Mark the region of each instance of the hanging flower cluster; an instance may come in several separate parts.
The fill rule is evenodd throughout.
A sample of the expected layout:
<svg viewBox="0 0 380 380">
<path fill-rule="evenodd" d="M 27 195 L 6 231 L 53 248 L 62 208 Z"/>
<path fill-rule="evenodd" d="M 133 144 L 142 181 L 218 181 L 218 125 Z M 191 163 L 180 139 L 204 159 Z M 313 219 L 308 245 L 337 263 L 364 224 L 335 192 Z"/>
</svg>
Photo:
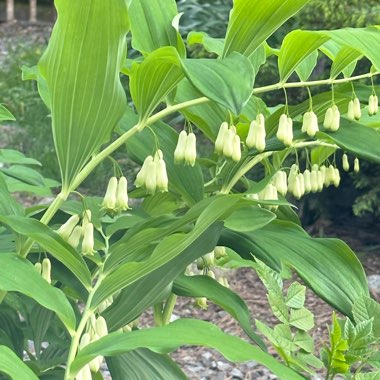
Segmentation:
<svg viewBox="0 0 380 380">
<path fill-rule="evenodd" d="M 334 132 L 338 130 L 340 126 L 340 112 L 337 106 L 334 104 L 333 106 L 328 108 L 326 112 L 323 125 L 325 129 Z"/>
<path fill-rule="evenodd" d="M 236 162 L 240 161 L 241 157 L 241 143 L 239 135 L 236 133 L 236 129 L 233 125 L 229 127 L 227 122 L 223 122 L 220 127 L 215 144 L 215 152 L 223 155 L 227 158 L 231 158 L 232 160 Z"/>
<path fill-rule="evenodd" d="M 263 114 L 259 113 L 256 118 L 256 120 L 253 120 L 250 125 L 247 138 L 246 140 L 246 144 L 248 148 L 256 148 L 258 152 L 264 152 L 266 145 L 266 138 L 265 119 Z"/>
<path fill-rule="evenodd" d="M 154 156 L 154 157 L 150 155 L 145 159 L 141 169 L 137 175 L 135 182 L 135 187 L 145 187 L 148 194 L 154 194 L 157 190 L 161 192 L 168 192 L 168 179 L 165 161 L 164 162 L 162 150 L 158 149 Z"/>
<path fill-rule="evenodd" d="M 279 140 L 285 144 L 283 145 L 289 146 L 292 144 L 293 140 L 293 122 L 291 118 L 287 115 L 286 114 L 282 114 L 279 120 L 279 124 L 276 136 L 278 140 Z"/>
<path fill-rule="evenodd" d="M 35 263 L 35 265 L 34 266 L 37 271 L 42 277 L 45 280 L 50 284 L 51 284 L 51 263 L 50 259 L 46 258 L 44 258 L 42 262 L 42 264 L 39 262 Z"/>
<path fill-rule="evenodd" d="M 368 105 L 368 115 L 371 116 L 376 115 L 378 111 L 378 99 L 377 95 L 375 95 L 371 94 L 369 98 Z"/>
<path fill-rule="evenodd" d="M 318 119 L 316 114 L 312 111 L 308 112 L 306 112 L 303 116 L 303 122 L 301 131 L 308 134 L 308 136 L 313 137 L 314 137 L 319 130 L 318 123 Z"/>
<path fill-rule="evenodd" d="M 83 255 L 93 255 L 94 251 L 94 227 L 91 221 L 91 210 L 85 210 L 81 225 L 78 224 L 80 220 L 79 215 L 74 215 L 69 218 L 56 232 L 74 248 L 78 248 L 81 243 L 81 251 Z"/>
<path fill-rule="evenodd" d="M 105 336 L 108 335 L 108 330 L 107 325 L 105 319 L 101 316 L 96 319 L 93 314 L 88 325 L 87 332 L 82 335 L 81 340 L 79 346 L 79 350 L 82 350 L 89 344 L 96 341 Z M 76 376 L 75 380 L 91 380 L 92 378 L 91 372 L 96 373 L 98 372 L 103 361 L 103 356 L 98 356 L 89 363 L 90 364 L 85 365 Z"/>
<path fill-rule="evenodd" d="M 126 177 L 122 176 L 119 180 L 115 177 L 111 177 L 108 184 L 106 192 L 102 204 L 102 208 L 111 213 L 115 213 L 127 210 L 129 209 L 128 203 L 129 199 L 128 194 L 128 185 Z"/>
<path fill-rule="evenodd" d="M 186 165 L 194 166 L 196 161 L 197 154 L 196 145 L 196 135 L 192 132 L 188 134 L 184 130 L 180 132 L 176 148 L 174 154 L 174 160 L 176 164 L 180 164 L 184 163 Z"/>
<path fill-rule="evenodd" d="M 348 107 L 348 111 L 347 115 L 348 119 L 353 120 L 358 120 L 362 117 L 360 100 L 356 97 L 355 96 L 354 100 L 350 100 Z"/>
</svg>

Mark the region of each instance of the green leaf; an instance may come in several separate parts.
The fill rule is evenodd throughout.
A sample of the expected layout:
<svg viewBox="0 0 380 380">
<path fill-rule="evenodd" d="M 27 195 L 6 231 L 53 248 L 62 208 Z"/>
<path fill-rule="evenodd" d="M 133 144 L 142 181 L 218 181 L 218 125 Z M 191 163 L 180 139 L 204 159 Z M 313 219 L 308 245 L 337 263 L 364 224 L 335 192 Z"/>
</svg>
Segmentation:
<svg viewBox="0 0 380 380">
<path fill-rule="evenodd" d="M 298 330 L 295 335 L 293 340 L 296 345 L 301 348 L 305 351 L 311 353 L 314 351 L 314 341 L 312 337 L 306 332 L 301 330 Z"/>
<path fill-rule="evenodd" d="M 227 56 L 234 52 L 238 52 L 246 56 L 250 56 L 264 41 L 286 21 L 295 14 L 307 4 L 310 0 L 273 0 L 269 2 L 265 2 L 260 0 L 234 0 L 234 6 L 231 13 L 226 36 L 223 56 Z"/>
<path fill-rule="evenodd" d="M 127 7 L 124 0 L 116 0 L 111 8 L 108 3 L 101 0 L 85 0 L 73 3 L 60 0 L 56 2 L 58 17 L 48 47 L 39 64 L 39 69 L 47 84 L 51 98 L 51 111 L 53 134 L 64 187 L 69 185 L 94 153 L 109 140 L 112 131 L 123 114 L 126 106 L 126 97 L 119 78 L 119 74 L 126 52 L 126 41 L 125 36 L 128 30 L 128 20 Z M 91 70 L 88 63 L 92 63 Z"/>
<path fill-rule="evenodd" d="M 356 50 L 348 46 L 343 46 L 339 52 L 336 56 L 333 62 L 330 73 L 330 78 L 335 79 L 342 71 L 346 77 L 346 73 L 350 76 L 353 72 L 346 72 L 348 67 L 352 66 L 352 64 L 357 62 L 357 60 L 361 58 L 362 54 Z"/>
<path fill-rule="evenodd" d="M 270 305 L 273 313 L 280 322 L 284 323 L 288 323 L 289 321 L 289 312 L 287 307 L 284 301 L 282 294 L 277 294 L 273 292 L 270 292 L 267 296 Z"/>
<path fill-rule="evenodd" d="M 3 174 L 0 172 L 0 215 L 24 215 L 24 210 L 22 206 L 11 196 L 4 178 Z"/>
<path fill-rule="evenodd" d="M 5 108 L 1 103 L 0 105 L 0 122 L 3 121 L 14 121 L 16 120 L 14 116 L 12 115 L 10 111 Z"/>
<path fill-rule="evenodd" d="M 330 139 L 343 149 L 357 156 L 376 163 L 380 163 L 380 152 L 378 147 L 380 146 L 380 133 L 376 130 L 362 125 L 357 122 L 351 121 L 345 118 L 341 118 L 341 126 L 337 132 L 330 133 L 328 132 L 318 132 L 317 137 Z"/>
<path fill-rule="evenodd" d="M 240 232 L 251 231 L 261 228 L 268 224 L 276 218 L 276 215 L 269 211 L 260 207 L 246 204 L 241 208 L 231 214 L 225 221 L 224 226 L 232 230 Z"/>
<path fill-rule="evenodd" d="M 156 353 L 144 348 L 140 348 L 115 357 L 109 357 L 106 359 L 108 368 L 113 379 L 121 379 L 126 377 L 130 380 L 152 379 L 159 380 L 187 380 L 186 376 L 172 359 L 167 355 Z"/>
<path fill-rule="evenodd" d="M 373 333 L 376 337 L 380 337 L 380 321 L 379 317 L 380 313 L 380 304 L 374 300 L 368 297 L 359 297 L 354 303 L 352 312 L 356 323 L 364 322 L 374 318 L 373 323 Z"/>
<path fill-rule="evenodd" d="M 139 116 L 140 121 L 144 121 L 155 109 L 160 103 L 175 87 L 183 77 L 183 74 L 178 53 L 175 48 L 167 46 L 154 51 L 147 56 L 141 64 L 135 64 L 130 75 L 130 92 Z"/>
<path fill-rule="evenodd" d="M 373 371 L 375 372 L 363 373 L 359 373 L 355 375 L 355 379 L 358 380 L 379 380 L 380 378 L 380 371 Z"/>
<path fill-rule="evenodd" d="M 302 285 L 297 282 L 293 282 L 290 286 L 287 293 L 286 301 L 286 305 L 289 307 L 296 309 L 302 308 L 304 305 L 305 299 L 306 287 Z"/>
<path fill-rule="evenodd" d="M 363 296 L 368 296 L 368 287 L 365 274 L 360 262 L 348 246 L 343 242 L 336 239 L 322 239 L 312 238 L 297 225 L 284 221 L 275 220 L 270 224 L 259 230 L 247 233 L 238 233 L 227 230 L 223 230 L 219 244 L 227 246 L 233 249 L 245 258 L 251 258 L 251 253 L 273 267 L 281 270 L 280 261 L 295 269 L 300 276 L 313 291 L 344 314 L 352 317 L 352 306 L 355 300 Z"/>
<path fill-rule="evenodd" d="M 216 198 L 200 215 L 192 231 L 188 234 L 178 233 L 169 236 L 163 239 L 157 246 L 149 259 L 141 262 L 128 262 L 120 266 L 105 278 L 95 293 L 93 298 L 92 305 L 98 305 L 109 296 L 133 283 L 152 272 L 167 264 L 177 270 L 182 270 L 204 252 L 199 252 L 199 256 L 196 251 L 193 258 L 188 252 L 192 251 L 191 245 L 204 239 L 201 245 L 207 246 L 215 243 L 220 231 L 220 221 L 228 215 L 239 200 L 238 197 L 222 196 Z M 185 256 L 185 259 L 180 259 L 182 263 L 182 268 L 175 264 L 176 257 Z"/>
<path fill-rule="evenodd" d="M 297 67 L 295 71 L 301 80 L 302 81 L 307 81 L 317 64 L 318 56 L 318 51 L 316 50 L 303 60 Z"/>
<path fill-rule="evenodd" d="M 6 291 L 13 291 L 20 292 L 32 298 L 44 307 L 55 312 L 67 328 L 70 334 L 74 333 L 76 322 L 74 312 L 70 304 L 62 291 L 48 284 L 41 276 L 30 262 L 19 257 L 12 253 L 0 253 L 0 289 Z"/>
<path fill-rule="evenodd" d="M 259 331 L 267 338 L 276 349 L 280 348 L 284 349 L 288 351 L 293 351 L 296 347 L 289 337 L 284 335 L 284 329 L 281 327 L 279 328 L 278 326 L 285 326 L 283 325 L 276 325 L 274 330 L 268 327 L 268 326 L 256 319 L 256 326 Z M 286 325 L 285 328 L 286 330 Z"/>
<path fill-rule="evenodd" d="M 168 353 L 183 345 L 200 345 L 217 349 L 224 356 L 229 360 L 235 362 L 241 362 L 254 360 L 266 366 L 281 379 L 286 380 L 300 380 L 303 378 L 295 372 L 280 363 L 270 355 L 258 348 L 236 337 L 231 336 L 224 333 L 217 327 L 207 322 L 196 320 L 192 320 L 180 319 L 164 327 L 140 330 L 125 334 L 115 333 L 109 335 L 87 346 L 78 355 L 72 365 L 72 374 L 76 372 L 84 365 L 98 355 L 113 356 L 139 348 L 144 347 L 158 353 Z"/>
<path fill-rule="evenodd" d="M 290 313 L 290 315 L 289 324 L 301 330 L 306 331 L 311 330 L 314 326 L 314 317 L 312 313 L 307 309 L 303 307 L 299 309 L 292 309 Z"/>
<path fill-rule="evenodd" d="M 40 162 L 32 158 L 26 157 L 23 153 L 16 150 L 10 149 L 0 149 L 0 162 L 8 164 L 29 165 L 36 165 L 41 166 Z"/>
<path fill-rule="evenodd" d="M 225 310 L 234 318 L 238 321 L 241 326 L 248 336 L 254 341 L 265 351 L 265 345 L 253 330 L 251 326 L 250 315 L 249 309 L 243 300 L 234 292 L 218 283 L 218 282 L 207 276 L 189 276 L 181 275 L 174 281 L 173 292 L 178 295 L 184 297 L 205 297 Z"/>
<path fill-rule="evenodd" d="M 281 81 L 286 82 L 290 76 L 300 64 L 303 60 L 307 58 L 319 48 L 324 43 L 330 38 L 328 37 L 311 31 L 295 30 L 287 35 L 284 40 L 280 50 L 278 62 Z"/>
<path fill-rule="evenodd" d="M 53 188 L 55 182 L 55 186 L 59 186 L 59 183 L 52 181 L 54 183 L 49 184 L 47 180 L 37 171 L 28 167 L 23 166 L 19 165 L 13 165 L 8 168 L 2 168 L 1 171 L 6 175 L 24 183 L 27 184 L 43 188 L 48 188 L 51 184 Z"/>
<path fill-rule="evenodd" d="M 33 333 L 33 341 L 35 352 L 38 359 L 40 356 L 41 346 L 47 332 L 53 319 L 54 315 L 52 311 L 42 307 L 37 304 L 30 313 L 29 320 Z"/>
<path fill-rule="evenodd" d="M 16 216 L 0 216 L 0 221 L 6 224 L 16 232 L 32 239 L 43 247 L 54 257 L 72 271 L 72 272 L 88 290 L 91 286 L 91 276 L 82 256 L 56 233 L 47 226 L 35 219 Z"/>
<path fill-rule="evenodd" d="M 14 380 L 38 380 L 38 378 L 28 366 L 19 359 L 13 351 L 8 348 L 4 346 L 0 346 L 0 355 L 1 359 L 0 364 L 0 371 L 10 376 Z"/>
<path fill-rule="evenodd" d="M 189 46 L 192 46 L 196 44 L 201 44 L 207 52 L 209 52 L 217 54 L 218 56 L 222 55 L 224 44 L 224 39 L 218 38 L 214 38 L 208 35 L 207 33 L 203 32 L 196 32 L 192 31 L 188 34 L 187 38 L 187 42 Z"/>
<path fill-rule="evenodd" d="M 183 67 L 186 75 L 189 80 L 203 95 L 212 100 L 231 110 L 234 114 L 239 115 L 243 107 L 249 100 L 251 96 L 253 87 L 255 74 L 252 66 L 249 60 L 241 54 L 235 53 L 224 59 L 192 59 L 182 60 Z"/>
<path fill-rule="evenodd" d="M 132 47 L 136 50 L 140 51 L 144 53 L 149 53 L 163 46 L 177 46 L 177 36 L 176 31 L 172 24 L 173 19 L 178 13 L 175 0 L 133 0 L 129 7 L 129 13 L 132 35 Z"/>
</svg>

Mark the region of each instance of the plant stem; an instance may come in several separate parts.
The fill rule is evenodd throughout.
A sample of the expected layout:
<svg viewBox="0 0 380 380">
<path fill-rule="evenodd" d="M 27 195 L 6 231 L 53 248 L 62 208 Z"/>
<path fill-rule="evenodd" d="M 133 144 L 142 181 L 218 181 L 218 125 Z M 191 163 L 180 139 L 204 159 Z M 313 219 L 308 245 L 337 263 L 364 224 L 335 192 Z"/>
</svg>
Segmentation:
<svg viewBox="0 0 380 380">
<path fill-rule="evenodd" d="M 165 325 L 169 324 L 170 320 L 171 317 L 176 303 L 177 297 L 174 293 L 171 293 L 166 302 L 165 305 L 162 316 L 162 321 L 163 325 Z"/>
<path fill-rule="evenodd" d="M 163 326 L 162 311 L 162 302 L 158 303 L 153 306 L 154 318 L 155 326 L 159 327 Z"/>
<path fill-rule="evenodd" d="M 40 221 L 42 223 L 47 225 L 62 205 L 69 195 L 69 192 L 63 192 L 59 193 L 47 209 L 44 214 Z M 29 238 L 28 238 L 22 247 L 20 253 L 21 258 L 26 258 L 33 244 L 33 239 Z"/>
</svg>

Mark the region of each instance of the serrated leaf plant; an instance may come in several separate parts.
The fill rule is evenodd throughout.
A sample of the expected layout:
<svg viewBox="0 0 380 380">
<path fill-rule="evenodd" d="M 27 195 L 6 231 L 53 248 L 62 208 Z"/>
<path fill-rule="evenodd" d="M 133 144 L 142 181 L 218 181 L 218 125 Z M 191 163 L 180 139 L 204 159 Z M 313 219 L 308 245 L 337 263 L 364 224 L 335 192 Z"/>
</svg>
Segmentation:
<svg viewBox="0 0 380 380">
<path fill-rule="evenodd" d="M 311 238 L 303 229 L 292 205 L 295 199 L 340 183 L 340 165 L 335 158 L 336 151 L 343 150 L 351 166 L 356 158 L 380 163 L 380 143 L 376 78 L 380 71 L 380 31 L 378 27 L 321 31 L 292 30 L 280 46 L 270 46 L 267 38 L 307 4 L 309 0 L 234 0 L 224 39 L 214 39 L 204 33 L 189 35 L 188 42 L 181 37 L 181 20 L 174 0 L 83 0 L 79 1 L 55 0 L 58 17 L 47 48 L 28 79 L 34 79 L 51 119 L 54 142 L 61 174 L 60 191 L 49 205 L 25 208 L 12 197 L 12 191 L 46 192 L 55 185 L 27 169 L 38 162 L 10 150 L 1 150 L 0 203 L 0 372 L 14 379 L 101 379 L 105 359 L 113 378 L 183 379 L 187 376 L 168 355 L 182 345 L 203 345 L 220 351 L 230 362 L 254 360 L 269 368 L 280 379 L 298 380 L 307 368 L 320 366 L 307 332 L 313 327 L 313 316 L 304 306 L 305 286 L 295 283 L 283 297 L 280 273 L 284 267 L 293 269 L 308 287 L 351 321 L 347 328 L 348 349 L 342 352 L 347 363 L 356 360 L 362 347 L 359 330 L 369 327 L 379 330 L 379 315 L 372 312 L 379 306 L 370 298 L 364 270 L 352 250 L 338 239 Z M 232 267 L 234 262 L 250 263 L 260 273 L 270 292 L 269 303 L 282 324 L 272 331 L 259 322 L 254 328 L 245 302 L 229 288 L 227 278 L 215 276 L 214 266 Z M 183 318 L 170 322 L 178 296 L 195 298 L 199 306 L 207 308 L 207 302 L 215 302 L 239 322 L 251 342 L 227 334 L 208 322 Z M 79 193 L 79 186 L 106 157 L 114 163 L 104 199 Z M 268 107 L 260 97 L 264 93 L 303 87 L 310 96 L 307 102 Z M 277 57 L 280 81 L 260 88 L 254 83 L 269 56 Z M 112 155 L 120 148 L 141 168 L 134 179 L 126 178 Z M 317 80 L 309 79 L 321 55 L 332 61 L 330 77 Z M 281 352 L 286 364 L 269 355 L 257 332 L 262 331 Z M 212 58 L 187 58 L 186 47 L 195 43 L 202 43 Z M 149 328 L 142 328 L 137 320 L 149 307 L 154 309 L 154 324 Z M 369 60 L 373 67 L 365 73 L 355 71 L 358 60 Z M 303 167 L 297 159 L 299 150 L 307 150 L 309 159 Z M 326 360 L 336 373 L 337 348 Z M 14 118 L 0 105 L 0 121 Z M 264 265 L 270 267 L 271 276 L 265 276 Z M 127 34 L 132 44 L 127 50 Z M 207 140 L 202 150 L 198 143 Z"/>
</svg>

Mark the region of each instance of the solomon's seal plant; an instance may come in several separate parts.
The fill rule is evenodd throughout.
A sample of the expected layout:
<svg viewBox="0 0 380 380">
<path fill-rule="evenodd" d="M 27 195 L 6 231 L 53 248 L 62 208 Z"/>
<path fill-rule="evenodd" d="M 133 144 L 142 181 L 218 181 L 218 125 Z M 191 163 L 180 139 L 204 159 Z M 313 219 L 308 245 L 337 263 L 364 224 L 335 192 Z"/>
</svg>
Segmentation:
<svg viewBox="0 0 380 380">
<path fill-rule="evenodd" d="M 351 367 L 359 374 L 364 367 L 355 363 L 375 363 L 370 349 L 380 335 L 378 304 L 370 299 L 365 274 L 359 261 L 344 241 L 311 237 L 303 230 L 291 204 L 296 199 L 340 182 L 340 167 L 335 154 L 340 150 L 354 158 L 353 171 L 359 171 L 359 158 L 380 163 L 378 123 L 374 118 L 378 108 L 376 77 L 380 72 L 380 31 L 378 27 L 319 31 L 294 30 L 285 37 L 281 46 L 270 46 L 266 40 L 286 21 L 307 4 L 309 0 L 235 0 L 224 39 L 215 39 L 200 31 L 193 31 L 187 40 L 182 39 L 180 18 L 174 0 L 55 0 L 58 16 L 47 49 L 36 67 L 26 70 L 25 78 L 37 80 L 39 92 L 51 116 L 53 136 L 61 174 L 60 191 L 49 205 L 25 209 L 12 197 L 14 166 L 36 176 L 31 166 L 39 163 L 14 151 L 1 150 L 0 203 L 0 371 L 13 379 L 101 379 L 100 366 L 104 357 L 113 378 L 182 379 L 187 377 L 168 354 L 181 345 L 204 345 L 220 351 L 230 361 L 256 360 L 282 379 L 297 380 L 324 363 L 328 380 L 340 372 L 350 378 Z M 252 324 L 247 306 L 217 271 L 248 264 L 258 271 L 268 287 L 272 309 L 282 324 L 271 331 L 262 323 Z M 334 318 L 330 342 L 320 360 L 315 356 L 308 332 L 313 326 L 313 317 L 303 305 L 305 286 L 295 283 L 283 297 L 279 274 L 284 266 L 296 271 L 308 287 L 348 319 L 343 328 Z M 202 309 L 211 301 L 228 311 L 240 324 L 251 342 L 226 334 L 209 322 L 183 318 L 170 322 L 177 296 L 192 297 Z M 121 148 L 141 169 L 129 183 L 120 170 L 111 173 L 104 198 L 80 195 L 78 188 L 102 161 Z M 282 104 L 270 109 L 260 97 L 263 93 L 304 87 L 310 98 L 301 104 Z M 280 81 L 263 87 L 254 86 L 261 69 L 270 55 L 277 59 Z M 329 78 L 316 80 L 310 78 L 321 54 L 332 61 Z M 188 58 L 186 47 L 201 43 L 211 58 Z M 142 329 L 137 318 L 151 306 L 154 311 L 154 326 Z M 257 329 L 275 345 L 283 360 L 277 360 L 268 353 Z M 46 180 L 33 187 L 21 176 L 19 181 L 28 191 L 49 190 Z M 364 58 L 373 65 L 368 73 L 357 72 L 357 62 Z M 0 105 L 0 121 L 14 118 L 4 107 Z M 127 54 L 127 34 L 136 53 L 133 60 Z M 173 116 L 179 114 L 182 126 L 172 125 Z M 128 90 L 123 88 L 120 75 L 128 77 Z M 307 162 L 298 161 L 298 152 L 306 152 Z M 349 170 L 346 156 L 342 169 Z M 206 139 L 203 149 L 196 149 Z"/>
</svg>

